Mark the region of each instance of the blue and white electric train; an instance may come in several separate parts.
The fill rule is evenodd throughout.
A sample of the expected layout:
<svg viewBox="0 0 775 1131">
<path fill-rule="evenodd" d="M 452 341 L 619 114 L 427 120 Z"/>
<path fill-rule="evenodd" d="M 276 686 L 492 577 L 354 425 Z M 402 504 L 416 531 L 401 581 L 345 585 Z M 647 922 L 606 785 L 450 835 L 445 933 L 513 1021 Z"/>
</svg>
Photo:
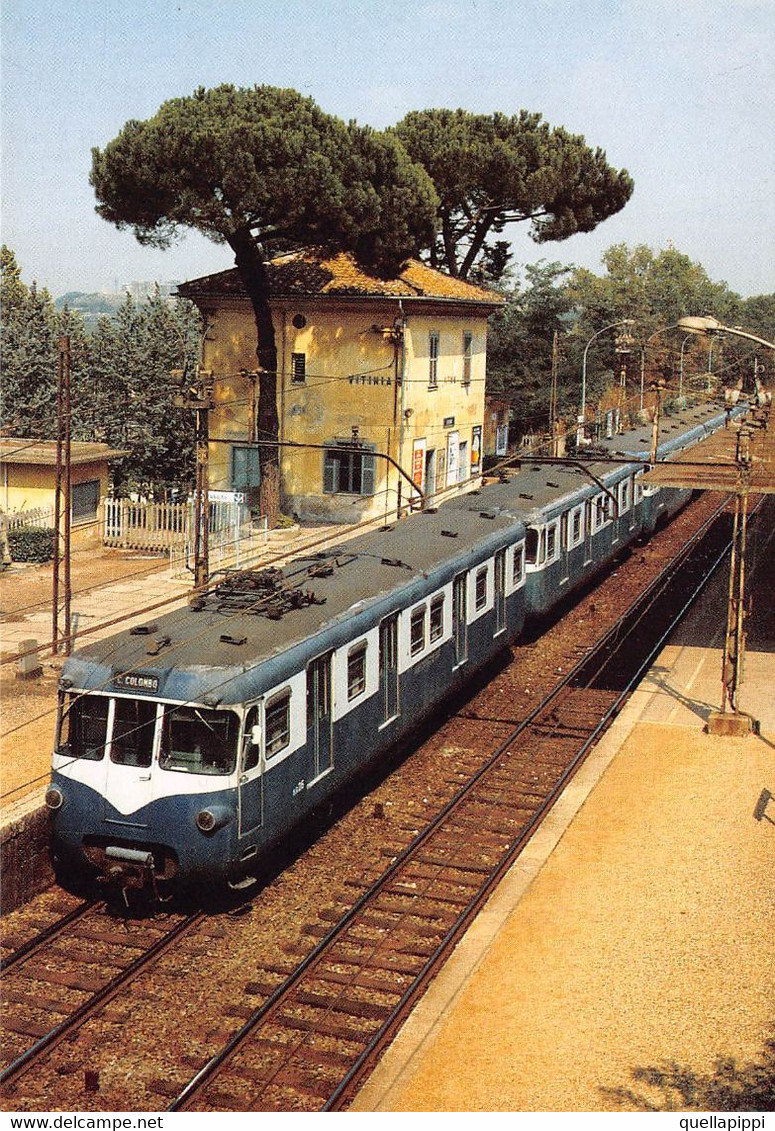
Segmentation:
<svg viewBox="0 0 775 1131">
<path fill-rule="evenodd" d="M 54 862 L 61 876 L 89 875 L 129 887 L 248 882 L 262 859 L 346 783 L 390 751 L 521 632 L 527 620 L 541 617 L 686 503 L 689 490 L 646 490 L 641 481 L 650 446 L 649 426 L 601 442 L 616 463 L 592 459 L 587 474 L 575 467 L 528 460 L 498 481 L 396 523 L 391 529 L 359 535 L 322 554 L 299 559 L 283 570 L 228 577 L 197 609 L 185 608 L 78 650 L 63 666 L 52 782 L 48 790 Z M 666 417 L 658 457 L 666 458 L 725 425 L 724 408 L 705 406 Z"/>
</svg>

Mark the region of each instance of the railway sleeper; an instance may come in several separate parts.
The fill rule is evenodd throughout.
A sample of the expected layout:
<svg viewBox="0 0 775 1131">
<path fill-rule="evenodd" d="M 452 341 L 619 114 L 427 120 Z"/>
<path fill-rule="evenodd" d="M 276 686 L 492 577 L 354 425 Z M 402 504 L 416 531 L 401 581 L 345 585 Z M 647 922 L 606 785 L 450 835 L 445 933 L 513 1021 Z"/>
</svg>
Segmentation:
<svg viewBox="0 0 775 1131">
<path fill-rule="evenodd" d="M 60 1016 L 66 1016 L 68 1011 L 58 999 L 41 997 L 37 994 L 33 997 L 23 991 L 11 986 L 3 985 L 2 998 L 5 1003 L 20 1005 Z"/>
<path fill-rule="evenodd" d="M 92 976 L 84 973 L 53 971 L 39 967 L 26 964 L 20 973 L 26 978 L 47 984 L 63 986 L 67 988 L 90 993 L 96 992 L 102 988 L 109 979 Z"/>
<path fill-rule="evenodd" d="M 335 971 L 327 970 L 316 970 L 316 977 L 320 981 L 342 986 L 351 986 L 355 989 L 361 989 L 368 992 L 375 992 L 398 998 L 402 996 L 405 989 L 411 981 L 411 976 L 396 972 L 393 981 L 374 975 L 370 975 L 368 971 L 358 972 L 352 975 L 343 975 Z"/>
<path fill-rule="evenodd" d="M 331 1010 L 364 1019 L 382 1021 L 390 1015 L 390 1008 L 373 1002 L 361 1001 L 356 998 L 340 996 L 335 997 L 300 989 L 295 994 L 296 999 L 302 1004 L 326 1010 Z"/>
<path fill-rule="evenodd" d="M 348 1026 L 329 1017 L 324 1017 L 312 1021 L 285 1013 L 281 1013 L 275 1020 L 275 1023 L 288 1029 L 306 1033 L 320 1033 L 337 1039 L 346 1041 L 361 1047 L 369 1041 L 372 1031 L 354 1028 Z"/>
</svg>

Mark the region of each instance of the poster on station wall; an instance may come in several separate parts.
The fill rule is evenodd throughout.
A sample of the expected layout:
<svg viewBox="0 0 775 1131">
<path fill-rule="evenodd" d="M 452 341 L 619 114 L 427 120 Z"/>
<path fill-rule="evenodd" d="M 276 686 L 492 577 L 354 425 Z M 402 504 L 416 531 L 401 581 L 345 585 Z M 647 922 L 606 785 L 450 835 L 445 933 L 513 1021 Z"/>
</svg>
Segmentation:
<svg viewBox="0 0 775 1131">
<path fill-rule="evenodd" d="M 446 480 L 446 486 L 450 487 L 456 484 L 458 479 L 459 455 L 459 431 L 453 431 L 448 434 L 447 443 L 447 457 Z"/>
<path fill-rule="evenodd" d="M 426 439 L 414 440 L 413 446 L 412 467 L 412 480 L 422 492 L 425 488 L 425 473 Z"/>
<path fill-rule="evenodd" d="M 481 464 L 482 426 L 478 425 L 473 427 L 472 432 L 471 461 L 471 473 L 474 474 L 480 470 Z"/>
<path fill-rule="evenodd" d="M 504 456 L 507 454 L 508 442 L 508 424 L 499 424 L 496 429 L 496 450 L 495 454 L 498 456 Z"/>
</svg>

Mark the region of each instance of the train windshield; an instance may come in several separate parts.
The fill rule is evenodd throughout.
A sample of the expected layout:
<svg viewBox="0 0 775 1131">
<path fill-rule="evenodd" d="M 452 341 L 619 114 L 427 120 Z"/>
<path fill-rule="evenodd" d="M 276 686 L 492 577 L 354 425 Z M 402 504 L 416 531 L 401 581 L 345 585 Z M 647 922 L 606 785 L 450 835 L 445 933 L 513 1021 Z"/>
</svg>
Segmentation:
<svg viewBox="0 0 775 1131">
<path fill-rule="evenodd" d="M 216 775 L 232 773 L 236 763 L 239 720 L 235 712 L 226 710 L 211 710 L 195 707 L 183 706 L 179 707 L 166 707 L 164 711 L 160 757 L 160 764 L 163 769 L 184 772 Z"/>
<path fill-rule="evenodd" d="M 101 696 L 74 693 L 61 698 L 57 753 L 75 758 L 91 760 L 100 760 L 104 755 L 106 747 L 109 699 Z"/>
<path fill-rule="evenodd" d="M 115 709 L 111 740 L 110 755 L 111 761 L 117 764 L 143 768 L 149 767 L 152 761 L 157 705 L 153 701 L 117 698 L 115 702 Z"/>
</svg>

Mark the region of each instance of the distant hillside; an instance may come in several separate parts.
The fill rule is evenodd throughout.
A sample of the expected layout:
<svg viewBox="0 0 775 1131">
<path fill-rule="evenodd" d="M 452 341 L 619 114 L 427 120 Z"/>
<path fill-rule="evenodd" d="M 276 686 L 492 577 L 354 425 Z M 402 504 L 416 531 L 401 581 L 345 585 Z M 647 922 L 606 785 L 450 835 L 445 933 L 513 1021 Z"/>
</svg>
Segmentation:
<svg viewBox="0 0 775 1131">
<path fill-rule="evenodd" d="M 66 305 L 69 310 L 80 313 L 86 329 L 89 333 L 94 330 L 100 318 L 114 316 L 127 300 L 128 293 L 139 304 L 143 304 L 158 284 L 142 282 L 130 284 L 123 290 L 113 293 L 93 293 L 74 291 L 69 292 L 55 299 L 55 307 L 61 311 Z M 174 301 L 173 296 L 177 283 L 166 283 L 158 285 L 159 291 L 167 301 Z"/>
</svg>

